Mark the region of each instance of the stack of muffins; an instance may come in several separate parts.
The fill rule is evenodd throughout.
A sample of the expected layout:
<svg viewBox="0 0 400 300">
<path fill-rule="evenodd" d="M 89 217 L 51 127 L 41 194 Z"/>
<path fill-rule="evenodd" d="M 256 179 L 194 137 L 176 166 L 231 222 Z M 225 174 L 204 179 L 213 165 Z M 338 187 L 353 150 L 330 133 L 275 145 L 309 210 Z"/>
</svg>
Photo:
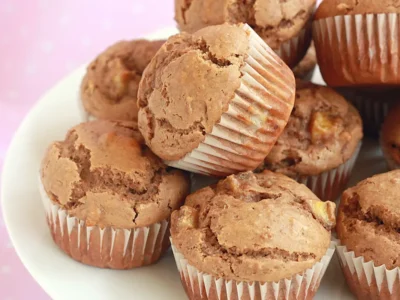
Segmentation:
<svg viewBox="0 0 400 300">
<path fill-rule="evenodd" d="M 118 42 L 99 55 L 88 67 L 82 82 L 80 102 L 84 122 L 72 128 L 64 140 L 51 143 L 44 157 L 40 173 L 40 188 L 50 230 L 55 243 L 73 259 L 92 266 L 117 269 L 129 269 L 156 263 L 171 245 L 184 288 L 190 299 L 312 299 L 337 247 L 346 280 L 359 299 L 396 299 L 400 294 L 399 232 L 400 200 L 395 191 L 400 184 L 400 170 L 367 179 L 343 193 L 337 224 L 339 244 L 331 241 L 331 231 L 336 225 L 335 201 L 346 187 L 361 147 L 364 123 L 357 109 L 332 87 L 339 89 L 342 94 L 361 95 L 361 89 L 369 88 L 380 95 L 392 95 L 397 82 L 397 65 L 394 36 L 398 29 L 397 12 L 400 2 L 387 0 L 382 8 L 369 0 L 325 0 L 313 16 L 316 4 L 313 0 L 266 1 L 176 0 L 176 19 L 181 33 L 163 41 L 134 40 Z M 382 147 L 391 169 L 400 166 L 399 109 L 391 111 L 382 131 Z M 190 175 L 199 174 L 216 178 L 216 184 L 190 192 Z M 315 50 L 325 80 L 331 87 L 319 86 L 307 81 L 315 66 Z M 315 48 L 310 45 L 313 26 Z M 370 102 L 369 93 L 359 101 Z"/>
</svg>

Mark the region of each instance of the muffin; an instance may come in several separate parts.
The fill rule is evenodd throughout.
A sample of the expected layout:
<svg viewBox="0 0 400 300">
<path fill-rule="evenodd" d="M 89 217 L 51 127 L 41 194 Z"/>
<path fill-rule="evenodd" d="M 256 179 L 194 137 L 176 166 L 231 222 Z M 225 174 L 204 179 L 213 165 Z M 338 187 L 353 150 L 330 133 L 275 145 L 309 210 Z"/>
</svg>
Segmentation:
<svg viewBox="0 0 400 300">
<path fill-rule="evenodd" d="M 259 174 L 249 172 L 232 175 L 221 181 L 215 186 L 208 187 L 198 191 L 187 198 L 184 206 L 171 215 L 171 236 L 172 246 L 183 285 L 190 299 L 224 300 L 229 299 L 251 299 L 255 300 L 268 299 L 312 299 L 316 292 L 334 251 L 334 245 L 331 245 L 331 229 L 335 222 L 335 204 L 331 202 L 322 202 L 306 187 L 283 175 L 266 171 Z"/>
<path fill-rule="evenodd" d="M 151 150 L 169 165 L 196 173 L 219 176 L 225 176 L 242 171 L 253 170 L 261 163 L 270 150 L 286 124 L 293 106 L 295 90 L 294 74 L 248 25 L 231 25 L 225 24 L 205 28 L 193 34 L 182 33 L 172 37 L 165 43 L 145 70 L 139 87 L 138 100 L 139 111 L 138 118 L 139 128 Z"/>
<path fill-rule="evenodd" d="M 394 106 L 400 99 L 400 89 L 378 89 L 374 88 L 370 89 L 366 88 L 360 88 L 344 87 L 335 89 L 357 108 L 363 121 L 365 135 L 376 138 L 379 137 L 381 127 L 387 114 L 392 106 Z"/>
<path fill-rule="evenodd" d="M 317 62 L 315 48 L 314 44 L 312 43 L 307 51 L 306 55 L 305 56 L 295 68 L 293 68 L 293 72 L 296 78 L 303 79 L 301 80 L 311 81 Z"/>
<path fill-rule="evenodd" d="M 117 269 L 127 269 L 155 263 L 169 246 L 169 221 L 171 213 L 181 205 L 189 191 L 189 182 L 185 174 L 177 170 L 170 170 L 145 146 L 135 123 L 131 122 L 116 122 L 99 120 L 78 125 L 69 131 L 64 141 L 55 142 L 51 144 L 42 162 L 40 174 L 40 188 L 47 215 L 47 220 L 54 242 L 67 254 L 77 261 L 97 267 Z"/>
<path fill-rule="evenodd" d="M 341 245 L 337 247 L 341 265 L 348 285 L 358 299 L 397 299 L 400 292 L 400 284 L 399 280 L 400 264 L 399 256 L 400 250 L 399 236 L 400 212 L 400 200 L 398 191 L 400 187 L 400 170 L 374 176 L 361 182 L 356 186 L 346 190 L 343 194 L 339 209 L 337 225 L 337 232 Z"/>
<path fill-rule="evenodd" d="M 185 0 L 175 0 L 175 16 L 179 29 L 186 32 L 192 33 L 198 30 L 211 25 L 217 25 L 225 23 L 248 23 L 264 40 L 290 67 L 294 67 L 304 56 L 311 42 L 311 23 L 312 15 L 315 9 L 316 0 L 304 0 L 272 1 L 258 0 L 236 1 L 194 0 L 189 1 Z"/>
<path fill-rule="evenodd" d="M 298 81 L 297 86 L 295 105 L 287 126 L 261 167 L 289 176 L 306 185 L 322 200 L 335 200 L 346 187 L 359 152 L 362 138 L 362 121 L 356 109 L 332 89 L 326 87 Z"/>
<path fill-rule="evenodd" d="M 94 119 L 119 120 L 132 121 L 137 119 L 138 108 L 137 107 L 137 93 L 142 74 L 147 65 L 158 50 L 165 41 L 131 40 L 133 41 L 120 41 L 110 47 L 103 52 L 88 66 L 86 74 L 83 79 L 80 93 L 81 97 L 80 102 L 82 115 L 84 120 Z"/>
<path fill-rule="evenodd" d="M 400 105 L 398 105 L 393 109 L 391 110 L 386 119 L 382 127 L 381 134 L 380 142 L 382 151 L 386 160 L 388 164 L 389 169 L 393 170 L 396 169 L 400 169 Z"/>
<path fill-rule="evenodd" d="M 321 3 L 316 12 L 313 24 L 313 36 L 319 65 L 323 78 L 328 85 L 333 87 L 356 86 L 371 86 L 386 87 L 400 84 L 400 65 L 398 57 L 398 28 L 400 8 L 399 0 L 384 0 L 380 1 L 366 0 L 326 0 Z"/>
</svg>

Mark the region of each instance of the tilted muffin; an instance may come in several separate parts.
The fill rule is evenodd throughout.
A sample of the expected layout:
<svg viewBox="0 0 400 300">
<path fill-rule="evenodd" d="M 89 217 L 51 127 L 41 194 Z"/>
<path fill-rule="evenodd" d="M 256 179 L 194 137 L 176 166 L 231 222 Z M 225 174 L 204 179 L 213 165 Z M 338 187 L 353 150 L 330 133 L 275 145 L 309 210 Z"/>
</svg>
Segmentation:
<svg viewBox="0 0 400 300">
<path fill-rule="evenodd" d="M 83 79 L 81 86 L 81 90 L 82 112 L 85 120 L 94 118 L 112 120 L 137 120 L 137 94 L 140 80 L 143 72 L 146 67 L 155 54 L 165 41 L 130 40 L 132 41 L 121 41 L 111 46 L 103 52 L 88 66 L 86 75 Z"/>
<path fill-rule="evenodd" d="M 283 175 L 266 171 L 259 174 L 248 172 L 230 176 L 215 185 L 198 191 L 187 198 L 184 206 L 171 215 L 171 236 L 172 246 L 183 284 L 190 299 L 250 299 L 250 295 L 255 295 L 254 300 L 269 299 L 312 299 L 318 287 L 333 253 L 334 246 L 330 246 L 331 229 L 335 224 L 335 204 L 331 202 L 322 202 L 306 187 Z M 285 280 L 292 280 L 290 285 L 285 284 Z M 308 287 L 307 282 L 312 282 Z"/>
<path fill-rule="evenodd" d="M 212 25 L 216 25 L 226 23 L 248 23 L 264 40 L 290 67 L 294 67 L 302 58 L 305 54 L 311 42 L 311 21 L 316 2 L 315 0 L 290 0 L 286 1 L 270 0 L 254 0 L 242 1 L 222 0 L 218 1 L 212 0 L 175 0 L 175 18 L 178 24 L 180 30 L 192 33 L 202 28 Z"/>
<path fill-rule="evenodd" d="M 43 201 L 47 210 L 47 219 L 54 241 L 63 251 L 76 260 L 86 264 L 105 268 L 126 269 L 154 263 L 169 247 L 169 221 L 171 213 L 181 205 L 189 190 L 188 178 L 180 171 L 170 170 L 145 146 L 134 122 L 115 122 L 100 120 L 78 125 L 69 131 L 64 141 L 55 142 L 51 144 L 42 162 L 40 187 Z"/>
<path fill-rule="evenodd" d="M 144 72 L 138 94 L 139 116 L 139 128 L 147 144 L 153 152 L 172 166 L 194 172 L 209 175 L 225 176 L 242 171 L 252 170 L 258 166 L 268 153 L 286 124 L 293 106 L 295 85 L 293 73 L 259 37 L 247 25 L 229 25 L 225 24 L 205 28 L 193 34 L 184 33 L 171 37 L 158 52 Z"/>
<path fill-rule="evenodd" d="M 349 286 L 358 299 L 397 299 L 400 292 L 400 284 L 398 280 L 398 275 L 400 271 L 400 262 L 399 258 L 400 248 L 399 235 L 400 213 L 400 199 L 399 195 L 400 183 L 400 170 L 374 176 L 361 182 L 356 186 L 346 190 L 343 194 L 339 210 L 337 224 L 337 233 L 342 245 L 338 247 L 338 251 L 344 273 Z"/>
<path fill-rule="evenodd" d="M 390 111 L 382 126 L 380 142 L 382 151 L 384 155 L 390 169 L 392 170 L 396 169 L 400 169 L 400 105 L 398 105 Z"/>
<path fill-rule="evenodd" d="M 327 84 L 334 87 L 349 86 L 387 86 L 400 85 L 400 62 L 398 58 L 398 15 L 400 11 L 400 0 L 326 0 L 321 3 L 316 12 L 313 24 L 313 37 L 316 49 L 319 66 L 323 77 Z"/>
<path fill-rule="evenodd" d="M 315 48 L 314 44 L 312 43 L 307 51 L 306 55 L 304 57 L 294 69 L 293 67 L 293 72 L 296 78 L 301 78 L 299 79 L 311 81 L 317 62 Z"/>
<path fill-rule="evenodd" d="M 362 138 L 362 121 L 356 109 L 332 89 L 326 87 L 298 81 L 296 95 L 295 105 L 287 126 L 270 153 L 265 160 L 263 167 L 287 175 L 308 186 L 321 200 L 335 200 L 347 185 L 348 181 L 359 151 Z"/>
</svg>

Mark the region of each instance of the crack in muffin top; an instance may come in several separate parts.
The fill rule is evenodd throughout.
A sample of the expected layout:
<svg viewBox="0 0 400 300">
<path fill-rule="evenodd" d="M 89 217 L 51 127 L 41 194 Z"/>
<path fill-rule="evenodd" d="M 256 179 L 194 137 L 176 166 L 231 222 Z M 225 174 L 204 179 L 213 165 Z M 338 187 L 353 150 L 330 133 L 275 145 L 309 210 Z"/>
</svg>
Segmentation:
<svg viewBox="0 0 400 300">
<path fill-rule="evenodd" d="M 283 175 L 266 171 L 258 174 L 248 172 L 230 176 L 216 185 L 202 189 L 189 196 L 182 208 L 172 214 L 171 233 L 174 246 L 183 254 L 190 264 L 202 271 L 215 276 L 242 281 L 276 281 L 302 272 L 311 267 L 325 255 L 330 242 L 330 230 L 335 224 L 335 204 L 331 202 L 322 202 L 306 187 Z"/>
<path fill-rule="evenodd" d="M 144 145 L 143 139 L 138 131 L 136 122 L 95 121 L 78 125 L 69 131 L 64 141 L 52 143 L 49 148 L 42 162 L 41 177 L 43 185 L 50 199 L 62 208 L 67 210 L 70 215 L 86 221 L 87 226 L 96 225 L 102 227 L 112 226 L 119 228 L 131 228 L 147 226 L 168 218 L 173 210 L 178 208 L 188 193 L 189 187 L 188 179 L 182 171 L 170 170 Z"/>
<path fill-rule="evenodd" d="M 204 139 L 206 134 L 211 132 L 214 125 L 219 122 L 221 116 L 227 109 L 241 83 L 241 68 L 244 64 L 249 46 L 247 32 L 238 26 L 222 25 L 203 29 L 194 34 L 182 33 L 172 37 L 165 43 L 153 59 L 144 73 L 140 86 L 138 95 L 139 117 L 139 128 L 149 146 L 155 154 L 166 160 L 178 160 L 197 147 Z"/>
</svg>

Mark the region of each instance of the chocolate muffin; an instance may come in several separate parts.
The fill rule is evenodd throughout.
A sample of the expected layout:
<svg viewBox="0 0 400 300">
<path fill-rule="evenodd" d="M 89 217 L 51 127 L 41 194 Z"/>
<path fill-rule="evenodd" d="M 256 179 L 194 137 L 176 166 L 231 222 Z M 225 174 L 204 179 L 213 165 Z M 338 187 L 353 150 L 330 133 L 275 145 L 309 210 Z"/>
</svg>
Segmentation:
<svg viewBox="0 0 400 300">
<path fill-rule="evenodd" d="M 400 292 L 400 284 L 398 280 L 398 274 L 400 270 L 399 254 L 400 250 L 399 234 L 400 214 L 400 199 L 398 193 L 400 186 L 400 170 L 374 176 L 361 182 L 356 186 L 346 190 L 343 194 L 338 214 L 337 233 L 342 246 L 338 247 L 342 268 L 349 286 L 358 299 L 396 299 Z"/>
<path fill-rule="evenodd" d="M 323 78 L 328 85 L 334 87 L 353 86 L 374 86 L 379 87 L 396 86 L 400 84 L 400 80 L 398 52 L 398 15 L 400 11 L 400 2 L 396 0 L 384 0 L 380 1 L 368 0 L 326 0 L 321 3 L 316 12 L 313 24 L 313 36 L 319 65 Z"/>
<path fill-rule="evenodd" d="M 331 202 L 322 202 L 306 187 L 283 175 L 265 171 L 259 174 L 250 172 L 231 175 L 214 186 L 204 188 L 189 196 L 183 206 L 172 214 L 171 223 L 171 241 L 183 284 L 190 299 L 246 299 L 250 299 L 250 294 L 255 295 L 254 299 L 311 299 L 317 290 L 324 271 L 317 273 L 315 268 L 325 270 L 333 253 L 330 247 L 331 229 L 335 224 L 335 204 Z M 308 287 L 305 272 L 312 284 Z M 290 285 L 285 284 L 285 280 L 293 280 Z M 203 285 L 203 279 L 212 283 Z M 241 298 L 239 290 L 243 291 Z"/>
<path fill-rule="evenodd" d="M 175 18 L 178 24 L 179 29 L 186 32 L 192 33 L 204 27 L 226 23 L 247 23 L 259 34 L 270 47 L 276 51 L 279 55 L 290 67 L 294 67 L 302 58 L 305 54 L 311 41 L 311 19 L 315 8 L 316 0 L 296 0 L 280 1 L 276 0 L 272 1 L 260 0 L 230 1 L 198 0 L 175 0 Z"/>
<path fill-rule="evenodd" d="M 137 93 L 142 74 L 147 65 L 158 50 L 165 41 L 131 40 L 133 41 L 121 41 L 111 46 L 103 52 L 88 66 L 86 75 L 83 79 L 81 87 L 81 97 L 83 113 L 85 120 L 94 118 L 112 120 L 137 120 Z"/>
<path fill-rule="evenodd" d="M 380 143 L 381 143 L 381 148 L 384 155 L 388 164 L 389 169 L 393 170 L 396 169 L 400 169 L 400 105 L 397 105 L 390 111 L 382 127 Z"/>
<path fill-rule="evenodd" d="M 134 122 L 115 122 L 100 120 L 78 125 L 69 131 L 64 141 L 55 142 L 51 144 L 42 162 L 40 187 L 44 204 L 47 210 L 47 219 L 53 239 L 62 250 L 74 259 L 86 264 L 105 268 L 126 269 L 154 263 L 169 247 L 169 220 L 171 213 L 181 205 L 189 190 L 189 180 L 181 171 L 170 170 L 145 146 Z"/>
<path fill-rule="evenodd" d="M 361 119 L 356 109 L 331 88 L 298 81 L 297 86 L 295 105 L 287 126 L 261 167 L 289 176 L 308 186 L 321 200 L 335 200 L 346 186 L 359 151 L 361 141 L 363 136 Z"/>
<path fill-rule="evenodd" d="M 139 127 L 147 144 L 157 156 L 165 160 L 168 165 L 194 172 L 209 175 L 223 176 L 256 168 L 268 153 L 286 124 L 293 106 L 295 86 L 293 73 L 262 40 L 259 36 L 246 25 L 232 25 L 225 24 L 205 28 L 193 34 L 184 33 L 171 37 L 163 46 L 153 59 L 145 71 L 140 85 L 138 97 L 139 113 Z"/>
</svg>

